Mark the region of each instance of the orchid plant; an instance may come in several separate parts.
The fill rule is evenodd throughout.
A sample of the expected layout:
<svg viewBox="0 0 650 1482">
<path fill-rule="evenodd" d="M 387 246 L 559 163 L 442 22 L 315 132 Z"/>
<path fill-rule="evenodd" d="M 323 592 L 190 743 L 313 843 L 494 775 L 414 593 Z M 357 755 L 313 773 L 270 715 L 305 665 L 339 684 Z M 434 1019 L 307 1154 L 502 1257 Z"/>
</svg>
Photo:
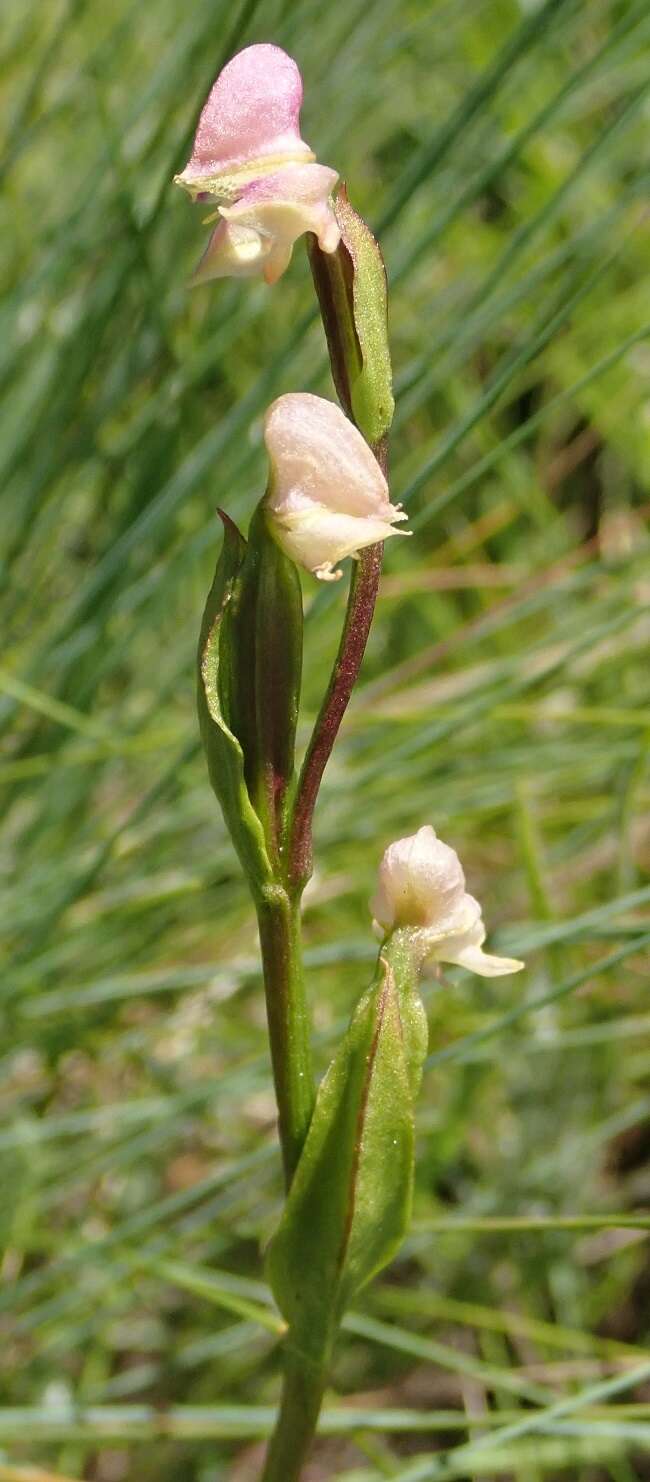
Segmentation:
<svg viewBox="0 0 650 1482">
<path fill-rule="evenodd" d="M 384 266 L 378 243 L 349 201 L 335 171 L 319 164 L 299 133 L 302 81 L 295 62 L 275 45 L 254 45 L 236 55 L 218 76 L 201 114 L 190 160 L 176 180 L 197 202 L 214 204 L 214 230 L 193 281 L 260 275 L 273 284 L 287 268 L 297 239 L 304 234 L 329 351 L 333 380 L 341 405 L 301 391 L 282 395 L 269 407 L 263 424 L 270 479 L 244 539 L 225 512 L 223 544 L 205 609 L 199 644 L 198 707 L 209 775 L 247 879 L 257 914 L 287 1198 L 267 1255 L 268 1278 L 285 1323 L 283 1396 L 262 1482 L 296 1482 L 315 1432 L 340 1320 L 359 1289 L 393 1257 L 409 1224 L 414 1165 L 414 1105 L 427 1047 L 427 1024 L 417 982 L 427 964 L 453 963 L 485 976 L 517 972 L 524 964 L 484 953 L 485 928 L 479 903 L 467 892 L 459 856 L 427 825 L 385 849 L 371 909 L 381 942 L 375 974 L 317 1091 L 312 1071 L 309 1014 L 301 963 L 301 898 L 312 869 L 312 822 L 320 784 L 362 661 L 375 606 L 385 540 L 401 533 L 406 514 L 389 499 L 386 442 L 393 412 Z M 338 581 L 345 558 L 354 558 L 338 656 L 301 767 L 295 757 L 303 649 L 303 601 L 299 568 L 322 581 Z"/>
</svg>

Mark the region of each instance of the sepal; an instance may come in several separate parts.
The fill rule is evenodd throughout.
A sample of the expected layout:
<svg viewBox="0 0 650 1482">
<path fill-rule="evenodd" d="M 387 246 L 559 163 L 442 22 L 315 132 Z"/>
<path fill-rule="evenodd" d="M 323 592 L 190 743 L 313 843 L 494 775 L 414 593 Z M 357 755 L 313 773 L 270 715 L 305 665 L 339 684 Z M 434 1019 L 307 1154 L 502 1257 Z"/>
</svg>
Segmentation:
<svg viewBox="0 0 650 1482">
<path fill-rule="evenodd" d="M 415 969 L 381 956 L 377 979 L 360 1001 L 344 1039 L 321 1084 L 307 1139 L 293 1180 L 282 1220 L 268 1250 L 268 1275 L 278 1306 L 291 1328 L 292 1342 L 305 1354 L 322 1352 L 328 1345 L 344 1310 L 362 1286 L 395 1255 L 408 1226 L 412 1197 L 414 1154 L 413 1099 L 418 1086 L 426 1047 L 426 1019 L 417 991 Z"/>
</svg>

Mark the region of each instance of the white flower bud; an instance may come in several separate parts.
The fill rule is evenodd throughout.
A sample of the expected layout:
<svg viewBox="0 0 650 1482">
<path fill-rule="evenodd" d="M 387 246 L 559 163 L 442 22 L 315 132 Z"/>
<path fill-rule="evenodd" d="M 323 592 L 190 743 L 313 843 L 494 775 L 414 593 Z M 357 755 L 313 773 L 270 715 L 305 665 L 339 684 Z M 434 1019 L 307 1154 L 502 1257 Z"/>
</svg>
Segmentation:
<svg viewBox="0 0 650 1482">
<path fill-rule="evenodd" d="M 466 891 L 464 874 L 457 853 L 437 837 L 432 826 L 424 826 L 414 835 L 396 841 L 387 848 L 380 863 L 378 888 L 370 907 L 376 923 L 384 936 L 398 927 L 413 927 L 423 962 L 443 962 L 462 966 L 482 976 L 498 976 L 520 971 L 524 965 L 521 961 L 489 955 L 481 951 L 486 935 L 479 903 Z"/>
<path fill-rule="evenodd" d="M 359 431 L 334 403 L 307 393 L 289 393 L 277 399 L 268 410 L 264 424 L 264 437 L 271 465 L 271 477 L 265 505 L 274 536 L 290 558 L 324 581 L 338 579 L 342 573 L 334 567 L 340 560 L 400 532 L 393 527 L 408 516 L 390 502 L 388 487 L 380 467 Z"/>
</svg>

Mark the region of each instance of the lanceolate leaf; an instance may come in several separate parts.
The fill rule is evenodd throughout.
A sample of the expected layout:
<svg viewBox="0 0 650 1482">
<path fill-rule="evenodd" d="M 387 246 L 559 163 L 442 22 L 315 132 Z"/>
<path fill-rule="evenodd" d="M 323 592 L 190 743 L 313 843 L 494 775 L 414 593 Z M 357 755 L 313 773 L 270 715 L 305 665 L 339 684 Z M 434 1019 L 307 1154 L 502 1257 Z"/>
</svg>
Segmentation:
<svg viewBox="0 0 650 1482">
<path fill-rule="evenodd" d="M 426 1048 L 426 1023 L 412 974 L 398 976 L 386 958 L 380 960 L 378 979 L 361 999 L 346 1035 L 320 1087 L 311 1126 L 280 1225 L 268 1253 L 269 1276 L 278 1305 L 291 1327 L 294 1346 L 317 1357 L 326 1350 L 344 1309 L 357 1291 L 394 1256 L 409 1223 L 413 1176 L 413 1098 Z"/>
<path fill-rule="evenodd" d="M 204 612 L 200 635 L 198 657 L 198 708 L 200 729 L 207 759 L 210 782 L 223 810 L 225 819 L 245 871 L 254 890 L 271 879 L 271 869 L 266 849 L 263 828 L 251 804 L 244 773 L 244 758 L 241 744 L 231 728 L 231 696 L 233 684 L 233 670 L 237 661 L 233 648 L 231 626 L 227 620 L 235 583 L 245 555 L 246 543 L 232 522 L 222 514 L 224 526 L 224 542 Z"/>
</svg>

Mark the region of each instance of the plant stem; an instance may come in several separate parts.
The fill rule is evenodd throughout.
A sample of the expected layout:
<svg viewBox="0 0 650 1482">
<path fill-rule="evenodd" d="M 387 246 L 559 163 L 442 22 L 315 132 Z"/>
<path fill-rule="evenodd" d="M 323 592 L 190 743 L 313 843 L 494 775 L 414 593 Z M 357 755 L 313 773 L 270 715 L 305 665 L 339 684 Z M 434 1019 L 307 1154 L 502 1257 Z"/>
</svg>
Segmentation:
<svg viewBox="0 0 650 1482">
<path fill-rule="evenodd" d="M 361 666 L 374 613 L 382 565 L 383 547 L 381 543 L 362 551 L 353 568 L 343 632 L 326 694 L 316 721 L 299 778 L 294 807 L 289 845 L 288 877 L 293 886 L 303 886 L 310 877 L 312 865 L 312 827 L 314 810 L 321 781 Z M 375 447 L 374 452 L 383 469 L 385 462 L 385 449 Z"/>
<path fill-rule="evenodd" d="M 300 927 L 300 894 L 290 896 L 281 884 L 268 888 L 256 905 L 263 967 L 271 1054 L 279 1121 L 279 1129 L 286 1183 L 288 1188 L 305 1140 L 312 1114 L 315 1096 L 311 1055 L 309 1018 L 303 980 Z"/>
<path fill-rule="evenodd" d="M 314 1364 L 308 1357 L 287 1346 L 285 1350 L 283 1390 L 279 1414 L 269 1446 L 261 1482 L 297 1482 L 314 1438 L 323 1397 L 326 1378 L 325 1365 Z"/>
</svg>

